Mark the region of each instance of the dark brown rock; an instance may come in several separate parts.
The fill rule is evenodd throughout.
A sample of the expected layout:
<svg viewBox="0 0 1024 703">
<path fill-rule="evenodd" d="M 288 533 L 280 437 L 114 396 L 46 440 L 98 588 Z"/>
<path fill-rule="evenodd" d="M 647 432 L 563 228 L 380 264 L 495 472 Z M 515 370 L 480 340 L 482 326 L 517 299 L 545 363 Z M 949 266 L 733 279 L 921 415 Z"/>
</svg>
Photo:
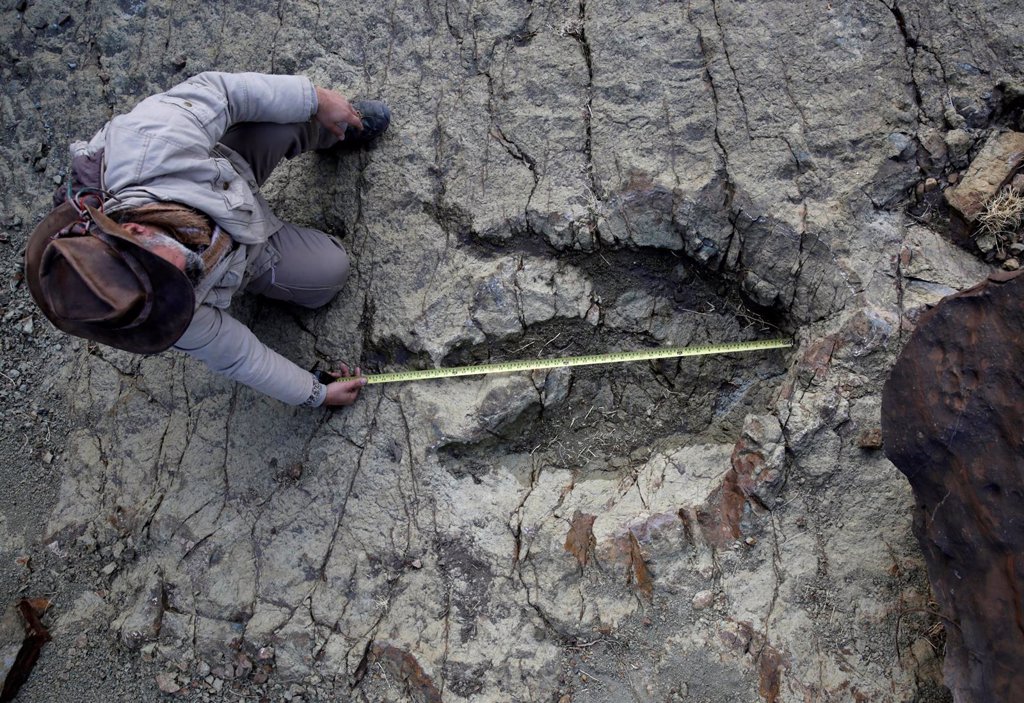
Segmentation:
<svg viewBox="0 0 1024 703">
<path fill-rule="evenodd" d="M 1024 277 L 1004 274 L 947 299 L 921 317 L 918 327 L 891 372 L 883 392 L 882 423 L 885 453 L 910 480 L 915 496 L 914 529 L 925 555 L 934 594 L 947 623 L 945 678 L 957 701 L 1024 701 L 1024 535 L 1024 335 Z"/>
</svg>

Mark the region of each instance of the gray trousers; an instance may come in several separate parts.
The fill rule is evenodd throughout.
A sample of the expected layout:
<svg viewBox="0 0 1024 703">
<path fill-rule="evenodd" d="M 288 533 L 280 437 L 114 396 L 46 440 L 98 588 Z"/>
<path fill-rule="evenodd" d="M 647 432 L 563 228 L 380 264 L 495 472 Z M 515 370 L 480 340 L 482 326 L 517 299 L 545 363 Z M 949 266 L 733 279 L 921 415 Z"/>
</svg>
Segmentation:
<svg viewBox="0 0 1024 703">
<path fill-rule="evenodd" d="M 248 292 L 310 308 L 320 307 L 334 298 L 344 285 L 349 273 L 349 258 L 343 246 L 334 238 L 317 230 L 287 223 L 270 237 L 268 244 L 278 252 L 279 260 L 269 270 L 253 279 L 246 288 Z M 258 185 L 262 186 L 282 159 L 290 159 L 310 150 L 326 149 L 337 143 L 337 138 L 313 120 L 300 124 L 244 123 L 233 125 L 220 141 L 244 157 L 252 169 Z"/>
</svg>

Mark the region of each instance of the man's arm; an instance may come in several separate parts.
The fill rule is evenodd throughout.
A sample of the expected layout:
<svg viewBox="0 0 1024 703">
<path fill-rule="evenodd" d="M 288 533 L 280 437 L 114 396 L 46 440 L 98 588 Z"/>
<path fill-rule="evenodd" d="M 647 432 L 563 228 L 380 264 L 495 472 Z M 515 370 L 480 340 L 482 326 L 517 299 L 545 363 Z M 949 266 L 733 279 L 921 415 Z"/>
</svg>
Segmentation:
<svg viewBox="0 0 1024 703">
<path fill-rule="evenodd" d="M 194 167 L 195 158 L 205 158 L 232 125 L 241 122 L 301 123 L 315 117 L 334 133 L 342 137 L 348 124 L 361 128 L 359 117 L 345 97 L 333 91 L 316 87 L 307 77 L 241 73 L 206 72 L 197 75 L 163 93 L 148 97 L 128 113 L 113 118 L 108 125 L 107 144 L 117 146 L 106 150 L 106 174 L 114 179 L 106 187 L 114 191 L 131 184 L 140 184 L 152 178 L 185 172 Z"/>
<path fill-rule="evenodd" d="M 324 404 L 333 405 L 346 405 L 356 401 L 359 389 L 366 383 L 364 378 L 345 379 L 326 385 L 321 384 L 308 372 L 266 346 L 244 325 L 222 310 L 201 304 L 185 333 L 174 346 L 207 364 L 213 371 L 291 405 L 314 407 Z"/>
</svg>

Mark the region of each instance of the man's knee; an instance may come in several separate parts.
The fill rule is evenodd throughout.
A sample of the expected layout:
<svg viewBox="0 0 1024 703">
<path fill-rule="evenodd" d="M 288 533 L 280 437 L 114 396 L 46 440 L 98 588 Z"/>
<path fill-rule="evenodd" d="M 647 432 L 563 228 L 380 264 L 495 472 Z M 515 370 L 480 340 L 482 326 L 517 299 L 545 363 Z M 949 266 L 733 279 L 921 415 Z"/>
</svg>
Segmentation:
<svg viewBox="0 0 1024 703">
<path fill-rule="evenodd" d="M 349 274 L 350 264 L 348 255 L 341 243 L 331 237 L 323 235 L 321 246 L 317 247 L 316 255 L 307 260 L 308 269 L 306 273 L 305 284 L 295 291 L 294 302 L 305 307 L 314 308 L 327 304 L 331 300 L 343 289 Z"/>
<path fill-rule="evenodd" d="M 339 241 L 329 237 L 330 247 L 325 254 L 321 267 L 322 275 L 325 280 L 333 281 L 332 286 L 339 292 L 344 286 L 349 274 L 350 262 L 346 251 Z"/>
</svg>

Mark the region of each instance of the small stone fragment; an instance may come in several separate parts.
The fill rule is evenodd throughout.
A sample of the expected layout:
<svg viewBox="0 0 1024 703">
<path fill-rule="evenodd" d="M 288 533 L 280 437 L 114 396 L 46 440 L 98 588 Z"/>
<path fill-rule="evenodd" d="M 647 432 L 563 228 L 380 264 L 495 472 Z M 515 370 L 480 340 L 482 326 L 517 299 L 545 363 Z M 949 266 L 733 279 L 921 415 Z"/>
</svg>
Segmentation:
<svg viewBox="0 0 1024 703">
<path fill-rule="evenodd" d="M 865 449 L 878 449 L 882 447 L 882 437 L 881 428 L 871 428 L 862 431 L 858 437 L 857 442 L 858 447 Z"/>
<path fill-rule="evenodd" d="M 945 137 L 945 144 L 949 155 L 954 161 L 958 161 L 967 156 L 973 144 L 973 140 L 969 133 L 962 129 L 952 129 Z"/>
<path fill-rule="evenodd" d="M 165 693 L 172 694 L 177 693 L 181 688 L 177 681 L 175 674 L 171 672 L 165 672 L 155 675 L 156 682 L 160 690 Z"/>
<path fill-rule="evenodd" d="M 756 538 L 752 536 L 748 536 L 744 541 L 746 545 L 750 546 L 754 546 L 758 543 Z"/>
<path fill-rule="evenodd" d="M 252 661 L 245 655 L 241 653 L 238 653 L 235 658 L 235 671 L 236 677 L 244 678 L 247 677 L 252 670 L 253 666 Z"/>
<path fill-rule="evenodd" d="M 1004 270 L 1011 271 L 1015 271 L 1019 269 L 1020 265 L 1018 259 L 1014 258 L 1008 258 L 1003 262 L 1002 267 Z"/>
<path fill-rule="evenodd" d="M 944 118 L 949 127 L 953 129 L 960 129 L 965 126 L 967 120 L 952 107 L 948 107 L 944 112 Z"/>
<path fill-rule="evenodd" d="M 581 568 L 586 566 L 596 543 L 593 531 L 593 526 L 597 516 L 576 510 L 573 516 L 564 545 L 564 549 L 575 557 Z"/>
<path fill-rule="evenodd" d="M 257 655 L 257 660 L 261 661 L 265 661 L 272 660 L 275 655 L 275 651 L 273 647 L 263 647 L 258 650 Z"/>
<path fill-rule="evenodd" d="M 705 609 L 713 603 L 714 595 L 712 591 L 708 590 L 702 590 L 695 594 L 692 600 L 692 605 L 695 610 L 700 610 Z"/>
<path fill-rule="evenodd" d="M 418 569 L 422 568 L 422 562 L 419 558 L 415 559 L 411 562 L 411 566 L 416 569 Z"/>
<path fill-rule="evenodd" d="M 997 242 L 997 238 L 992 233 L 987 233 L 976 238 L 975 243 L 979 250 L 984 253 L 987 253 L 995 249 Z"/>
<path fill-rule="evenodd" d="M 113 574 L 116 570 L 117 566 L 116 562 L 111 562 L 103 567 L 102 572 L 104 575 L 109 576 Z"/>
</svg>

